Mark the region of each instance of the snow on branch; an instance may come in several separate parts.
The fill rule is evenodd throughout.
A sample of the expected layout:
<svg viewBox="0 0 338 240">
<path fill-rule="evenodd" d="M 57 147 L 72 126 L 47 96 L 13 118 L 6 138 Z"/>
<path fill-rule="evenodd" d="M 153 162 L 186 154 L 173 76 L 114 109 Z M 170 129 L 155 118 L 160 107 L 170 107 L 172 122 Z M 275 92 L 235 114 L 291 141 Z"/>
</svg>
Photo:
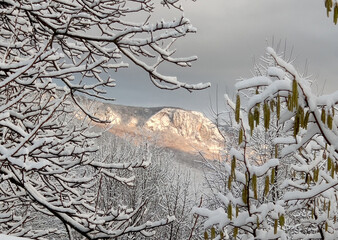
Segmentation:
<svg viewBox="0 0 338 240">
<path fill-rule="evenodd" d="M 232 235 L 233 237 L 263 239 L 311 239 L 315 237 L 323 239 L 336 239 L 338 235 L 338 224 L 337 220 L 338 212 L 338 144 L 337 91 L 331 94 L 317 96 L 312 91 L 310 81 L 301 75 L 292 64 L 286 61 L 269 46 L 262 60 L 263 64 L 257 66 L 257 76 L 239 81 L 236 85 L 237 93 L 236 100 L 232 101 L 229 96 L 225 95 L 226 102 L 233 113 L 230 117 L 231 123 L 228 128 L 233 130 L 229 139 L 234 139 L 238 143 L 228 140 L 232 145 L 226 153 L 224 161 L 216 172 L 216 176 L 221 175 L 218 171 L 222 171 L 224 182 L 212 180 L 223 187 L 212 186 L 212 190 L 219 189 L 223 191 L 217 195 L 220 200 L 213 200 L 221 205 L 211 205 L 217 210 L 211 210 L 207 208 L 195 208 L 194 213 L 205 217 L 205 228 L 211 228 L 211 234 L 215 235 L 215 225 L 219 236 Z"/>
<path fill-rule="evenodd" d="M 175 67 L 189 67 L 198 57 L 175 57 L 173 46 L 176 40 L 196 31 L 188 19 L 184 17 L 179 1 L 163 1 L 164 5 L 180 13 L 181 17 L 176 20 L 168 21 L 161 20 L 153 22 L 151 16 L 160 3 L 150 0 L 123 0 L 119 1 L 103 0 L 40 0 L 18 1 L 6 0 L 0 2 L 0 177 L 0 233 L 35 238 L 47 237 L 51 234 L 67 234 L 70 239 L 75 232 L 89 239 L 110 238 L 137 231 L 150 235 L 153 229 L 174 221 L 172 217 L 152 222 L 142 222 L 139 217 L 146 209 L 146 202 L 141 202 L 133 209 L 122 206 L 114 206 L 108 211 L 103 211 L 99 203 L 102 177 L 130 186 L 134 184 L 133 169 L 147 167 L 150 163 L 150 153 L 145 149 L 146 154 L 137 161 L 130 163 L 106 163 L 106 157 L 92 159 L 98 148 L 95 140 L 101 135 L 92 131 L 91 122 L 108 123 L 103 119 L 99 119 L 82 98 L 86 97 L 104 100 L 113 100 L 107 94 L 108 89 L 115 86 L 114 72 L 128 67 L 130 63 L 134 63 L 148 73 L 155 85 L 164 89 L 184 88 L 190 91 L 208 88 L 210 83 L 190 84 L 179 81 L 176 77 L 163 75 L 159 70 L 162 63 L 170 63 Z M 56 230 L 43 221 L 52 217 L 57 221 L 57 226 L 64 225 Z M 131 175 L 123 176 L 122 171 L 127 171 Z M 43 215 L 41 222 L 35 221 Z M 133 23 L 132 19 L 140 19 Z"/>
</svg>

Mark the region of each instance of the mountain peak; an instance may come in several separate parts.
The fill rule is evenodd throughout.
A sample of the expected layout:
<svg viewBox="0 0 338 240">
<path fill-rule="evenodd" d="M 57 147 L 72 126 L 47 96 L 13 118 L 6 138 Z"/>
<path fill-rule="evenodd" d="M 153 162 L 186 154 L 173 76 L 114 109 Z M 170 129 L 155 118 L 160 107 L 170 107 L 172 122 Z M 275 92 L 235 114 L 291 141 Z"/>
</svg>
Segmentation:
<svg viewBox="0 0 338 240">
<path fill-rule="evenodd" d="M 191 145 L 187 149 L 195 148 L 195 150 L 206 150 L 211 153 L 216 154 L 221 150 L 222 142 L 222 138 L 218 131 L 216 126 L 207 118 L 200 112 L 183 110 L 184 109 L 163 108 L 163 109 L 151 117 L 145 124 L 145 128 L 146 128 L 154 132 L 159 132 L 167 136 L 176 136 L 183 139 L 181 140 L 186 140 L 186 145 Z"/>
</svg>

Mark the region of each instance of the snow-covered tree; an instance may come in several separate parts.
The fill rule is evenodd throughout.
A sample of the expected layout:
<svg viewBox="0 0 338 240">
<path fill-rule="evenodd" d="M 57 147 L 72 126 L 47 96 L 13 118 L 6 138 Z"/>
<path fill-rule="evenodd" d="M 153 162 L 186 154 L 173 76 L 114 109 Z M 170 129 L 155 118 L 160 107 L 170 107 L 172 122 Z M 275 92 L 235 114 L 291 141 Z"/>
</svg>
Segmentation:
<svg viewBox="0 0 338 240">
<path fill-rule="evenodd" d="M 238 135 L 238 145 L 232 148 L 228 153 L 230 159 L 227 164 L 223 164 L 224 174 L 227 179 L 227 191 L 217 195 L 222 205 L 214 211 L 204 208 L 196 208 L 194 212 L 205 217 L 205 227 L 212 227 L 212 235 L 216 236 L 216 231 L 214 227 L 218 227 L 218 239 L 228 235 L 246 239 L 336 239 L 338 235 L 338 224 L 337 220 L 338 210 L 338 144 L 338 119 L 336 114 L 338 101 L 338 91 L 328 95 L 317 96 L 311 92 L 311 81 L 297 72 L 293 65 L 287 62 L 271 48 L 267 48 L 267 55 L 260 66 L 258 75 L 252 78 L 239 81 L 236 85 L 238 92 L 235 103 L 226 96 L 228 104 L 234 111 L 234 119 L 237 123 Z"/>
<path fill-rule="evenodd" d="M 37 238 L 59 232 L 61 230 L 42 223 L 31 225 L 36 212 L 58 220 L 68 232 L 69 239 L 74 231 L 89 239 L 108 238 L 136 231 L 143 232 L 172 221 L 171 217 L 153 222 L 134 224 L 129 220 L 141 212 L 142 203 L 134 209 L 113 207 L 105 212 L 98 207 L 97 183 L 103 175 L 129 185 L 131 179 L 120 178 L 116 170 L 146 167 L 150 163 L 147 155 L 132 163 L 106 163 L 104 159 L 90 158 L 91 154 L 97 150 L 94 140 L 100 135 L 88 130 L 88 121 L 79 122 L 77 111 L 83 112 L 88 119 L 98 122 L 104 122 L 97 118 L 76 99 L 76 94 L 107 100 L 106 88 L 115 86 L 114 80 L 111 76 L 115 70 L 128 67 L 128 61 L 140 67 L 149 74 L 151 81 L 158 87 L 166 89 L 184 88 L 188 90 L 205 89 L 209 84 L 190 85 L 180 82 L 174 77 L 162 75 L 157 68 L 163 63 L 171 63 L 181 67 L 189 66 L 197 57 L 175 58 L 171 48 L 175 40 L 195 30 L 182 13 L 180 18 L 169 22 L 161 21 L 152 23 L 151 15 L 157 5 L 151 0 L 121 0 L 117 1 L 105 0 L 1 0 L 0 6 L 0 142 L 0 233 Z M 161 4 L 176 11 L 181 11 L 178 1 L 165 1 Z M 38 228 L 27 228 L 32 225 Z"/>
<path fill-rule="evenodd" d="M 142 138 L 135 141 L 135 137 L 129 137 L 127 136 L 123 139 L 115 137 L 110 134 L 104 134 L 103 142 L 100 138 L 101 149 L 95 155 L 103 155 L 108 157 L 110 162 L 137 162 L 140 156 L 147 154 L 151 159 L 151 165 L 145 169 L 135 169 L 132 174 L 135 177 L 134 186 L 130 187 L 117 181 L 112 181 L 108 177 L 103 177 L 99 185 L 103 190 L 99 202 L 105 209 L 110 209 L 111 206 L 122 205 L 134 207 L 138 206 L 140 202 L 144 202 L 143 213 L 132 219 L 135 222 L 155 221 L 161 219 L 166 216 L 175 216 L 175 221 L 165 226 L 156 229 L 156 234 L 147 239 L 187 239 L 191 232 L 191 208 L 196 205 L 195 196 L 196 192 L 192 186 L 191 177 L 187 169 L 180 169 L 177 163 L 176 155 L 172 152 L 163 148 L 158 147 L 147 140 Z M 122 239 L 146 239 L 140 232 L 131 232 L 119 238 Z M 125 175 L 119 174 L 127 179 L 131 172 L 125 171 Z"/>
</svg>

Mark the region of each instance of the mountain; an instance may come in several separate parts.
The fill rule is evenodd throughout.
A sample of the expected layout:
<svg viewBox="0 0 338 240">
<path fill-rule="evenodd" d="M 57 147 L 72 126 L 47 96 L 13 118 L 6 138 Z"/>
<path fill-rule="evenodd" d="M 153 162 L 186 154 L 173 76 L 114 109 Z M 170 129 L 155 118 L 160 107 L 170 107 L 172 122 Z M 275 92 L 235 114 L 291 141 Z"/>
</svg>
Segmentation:
<svg viewBox="0 0 338 240">
<path fill-rule="evenodd" d="M 200 112 L 186 110 L 174 108 L 164 108 L 152 116 L 145 122 L 144 128 L 160 135 L 164 146 L 190 153 L 203 152 L 206 157 L 210 158 L 214 155 L 217 155 L 222 148 L 223 144 L 223 140 L 216 127 L 213 123 Z"/>
<path fill-rule="evenodd" d="M 101 119 L 111 121 L 112 126 L 109 131 L 118 136 L 122 137 L 126 135 L 133 136 L 138 139 L 146 138 L 156 143 L 157 145 L 195 155 L 202 152 L 205 158 L 212 159 L 216 156 L 223 147 L 224 142 L 222 137 L 219 133 L 217 127 L 206 117 L 201 112 L 192 111 L 171 107 L 137 107 L 118 105 L 108 103 L 94 102 L 91 100 L 82 98 L 81 101 L 86 107 L 91 109 L 95 116 Z"/>
</svg>

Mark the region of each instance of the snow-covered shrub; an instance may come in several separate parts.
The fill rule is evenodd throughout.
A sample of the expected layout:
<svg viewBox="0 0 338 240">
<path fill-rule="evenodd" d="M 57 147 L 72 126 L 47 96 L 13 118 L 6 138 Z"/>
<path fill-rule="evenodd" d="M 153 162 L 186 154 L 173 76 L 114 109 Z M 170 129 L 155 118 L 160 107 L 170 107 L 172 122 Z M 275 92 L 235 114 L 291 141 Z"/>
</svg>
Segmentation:
<svg viewBox="0 0 338 240">
<path fill-rule="evenodd" d="M 226 96 L 227 104 L 233 109 L 235 126 L 238 130 L 238 143 L 228 153 L 228 161 L 221 165 L 227 180 L 227 190 L 217 195 L 222 204 L 215 210 L 204 208 L 195 208 L 194 212 L 205 217 L 205 227 L 212 227 L 211 234 L 220 238 L 229 236 L 238 237 L 242 239 L 336 239 L 338 235 L 338 224 L 337 220 L 338 210 L 338 139 L 337 118 L 338 91 L 328 95 L 317 96 L 311 92 L 311 82 L 297 72 L 294 66 L 284 60 L 271 48 L 267 48 L 267 54 L 255 77 L 239 81 L 236 85 L 238 92 L 235 103 Z"/>
</svg>

